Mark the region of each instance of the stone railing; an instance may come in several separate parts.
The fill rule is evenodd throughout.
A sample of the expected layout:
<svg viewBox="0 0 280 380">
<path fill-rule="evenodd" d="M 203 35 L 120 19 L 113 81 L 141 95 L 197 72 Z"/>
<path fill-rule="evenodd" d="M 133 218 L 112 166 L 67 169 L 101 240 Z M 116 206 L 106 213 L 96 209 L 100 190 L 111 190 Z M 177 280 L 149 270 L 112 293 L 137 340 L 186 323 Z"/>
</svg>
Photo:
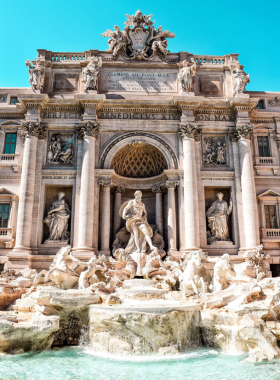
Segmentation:
<svg viewBox="0 0 280 380">
<path fill-rule="evenodd" d="M 13 167 L 14 172 L 18 172 L 18 171 L 20 167 L 19 156 L 21 155 L 18 153 L 14 154 L 0 154 L 0 167 L 11 166 Z"/>
<path fill-rule="evenodd" d="M 275 157 L 254 157 L 255 163 L 255 165 L 277 165 L 277 158 Z"/>
<path fill-rule="evenodd" d="M 5 244 L 5 247 L 8 249 L 10 249 L 14 247 L 15 240 L 14 237 L 15 233 L 15 229 L 13 228 L 0 228 L 0 242 Z"/>
<path fill-rule="evenodd" d="M 280 229 L 261 229 L 261 241 L 264 242 L 280 242 Z"/>
<path fill-rule="evenodd" d="M 195 55 L 194 58 L 196 63 L 201 64 L 209 64 L 218 65 L 222 65 L 226 63 L 226 58 L 223 56 L 199 56 Z"/>
<path fill-rule="evenodd" d="M 56 52 L 52 52 L 51 55 L 51 61 L 81 61 L 85 60 L 85 53 L 68 53 Z"/>
</svg>

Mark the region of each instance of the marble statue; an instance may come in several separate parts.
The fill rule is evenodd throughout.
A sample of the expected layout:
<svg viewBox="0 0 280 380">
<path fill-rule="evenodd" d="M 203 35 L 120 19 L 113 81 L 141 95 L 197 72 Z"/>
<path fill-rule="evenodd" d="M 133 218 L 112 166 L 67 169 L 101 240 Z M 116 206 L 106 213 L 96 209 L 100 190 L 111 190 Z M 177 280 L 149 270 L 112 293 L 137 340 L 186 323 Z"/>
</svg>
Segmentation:
<svg viewBox="0 0 280 380">
<path fill-rule="evenodd" d="M 137 274 L 141 276 L 141 268 L 143 268 L 145 264 L 146 253 L 147 249 L 147 243 L 151 251 L 156 248 L 153 244 L 151 239 L 153 235 L 153 230 L 149 225 L 147 221 L 147 214 L 144 203 L 141 202 L 142 196 L 142 191 L 137 191 L 134 193 L 135 199 L 130 201 L 125 202 L 121 207 L 120 214 L 122 218 L 126 220 L 126 227 L 130 234 L 130 238 L 125 250 L 128 254 L 129 253 L 137 264 Z"/>
<path fill-rule="evenodd" d="M 233 96 L 235 97 L 239 95 L 243 94 L 246 89 L 247 82 L 248 83 L 250 83 L 250 75 L 245 73 L 240 67 L 240 63 L 238 66 L 234 68 L 230 67 L 233 78 L 234 83 L 233 84 Z"/>
<path fill-rule="evenodd" d="M 180 95 L 184 95 L 184 93 L 188 93 L 191 92 L 192 84 L 192 77 L 195 75 L 196 71 L 196 63 L 193 57 L 191 59 L 192 64 L 190 66 L 187 60 L 183 60 L 183 68 L 179 71 L 177 79 L 179 84 L 180 90 Z"/>
<path fill-rule="evenodd" d="M 125 45 L 127 41 L 126 31 L 121 31 L 119 27 L 115 25 L 114 27 L 114 31 L 113 31 L 109 29 L 105 32 L 101 34 L 104 37 L 111 37 L 108 41 L 109 49 L 105 50 L 112 53 L 114 59 L 115 58 L 116 58 L 120 50 L 122 50 Z"/>
<path fill-rule="evenodd" d="M 203 292 L 206 292 L 206 288 L 203 277 L 201 277 L 199 272 L 199 268 L 201 265 L 201 256 L 199 251 L 192 251 L 194 252 L 190 252 L 188 259 L 187 259 L 185 268 L 182 274 L 179 279 L 181 282 L 181 289 L 185 292 L 188 290 L 192 290 L 196 294 L 198 294 L 198 287 L 201 286 Z"/>
<path fill-rule="evenodd" d="M 45 222 L 49 228 L 49 238 L 44 242 L 57 241 L 64 242 L 67 244 L 69 240 L 68 224 L 71 212 L 67 204 L 64 199 L 66 193 L 62 192 L 58 192 L 58 199 L 55 200 L 52 205 L 48 212 L 47 216 L 44 220 L 44 224 Z"/>
<path fill-rule="evenodd" d="M 34 91 L 41 91 L 42 89 L 42 80 L 43 68 L 40 66 L 38 57 L 35 59 L 35 63 L 34 65 L 34 61 L 26 60 L 25 62 L 27 67 L 28 66 L 29 68 L 29 72 L 28 70 L 29 76 L 29 84 L 31 85 L 31 89 Z"/>
<path fill-rule="evenodd" d="M 135 277 L 137 265 L 133 259 L 132 259 L 130 254 L 123 249 L 119 248 L 121 249 L 116 250 L 114 254 L 116 261 L 113 265 L 113 269 L 109 269 L 105 274 L 107 281 L 116 280 L 123 281 L 128 279 L 132 279 Z"/>
<path fill-rule="evenodd" d="M 88 288 L 91 285 L 99 282 L 99 279 L 96 273 L 99 269 L 103 274 L 107 269 L 106 265 L 105 267 L 104 265 L 104 261 L 106 261 L 105 256 L 97 258 L 94 254 L 91 259 L 89 261 L 87 265 L 87 269 L 81 273 L 78 284 L 80 290 Z"/>
<path fill-rule="evenodd" d="M 73 144 L 69 143 L 65 151 L 62 151 L 59 155 L 59 160 L 64 164 L 71 163 L 73 162 L 74 154 L 74 149 Z"/>
<path fill-rule="evenodd" d="M 232 211 L 232 201 L 231 199 L 228 207 L 227 202 L 223 200 L 223 193 L 220 192 L 215 195 L 219 198 L 215 201 L 213 203 L 207 211 L 208 224 L 211 231 L 211 235 L 208 239 L 208 243 L 211 244 L 216 241 L 229 241 L 228 218 Z"/>
<path fill-rule="evenodd" d="M 149 41 L 153 43 L 152 44 L 151 48 L 155 54 L 158 51 L 164 55 L 166 55 L 170 53 L 171 52 L 167 50 L 167 39 L 165 38 L 174 38 L 175 34 L 168 31 L 169 30 L 163 31 L 163 30 L 162 26 L 159 26 L 157 30 L 153 28 L 153 37 Z"/>
<path fill-rule="evenodd" d="M 214 292 L 217 292 L 228 288 L 228 284 L 226 278 L 226 274 L 229 273 L 233 276 L 236 276 L 235 272 L 232 271 L 231 268 L 229 261 L 230 256 L 228 254 L 224 254 L 223 256 L 219 258 L 215 258 L 216 262 L 214 266 L 214 270 L 213 281 Z"/>
<path fill-rule="evenodd" d="M 67 246 L 60 249 L 56 255 L 51 265 L 49 271 L 45 275 L 44 283 L 50 280 L 55 283 L 58 288 L 66 290 L 74 288 L 78 283 L 80 272 L 85 268 L 87 264 L 82 262 L 78 259 L 72 256 L 71 250 L 71 246 Z M 72 261 L 72 269 L 69 268 L 67 261 Z"/>
<path fill-rule="evenodd" d="M 114 60 L 120 51 L 125 59 L 141 59 L 148 60 L 152 59 L 157 55 L 161 60 L 166 61 L 166 56 L 171 53 L 167 49 L 167 38 L 174 38 L 175 34 L 168 31 L 169 30 L 163 31 L 162 25 L 156 30 L 151 19 L 152 15 L 145 15 L 139 10 L 133 15 L 126 15 L 127 19 L 125 23 L 125 27 L 122 32 L 118 26 L 115 26 L 113 31 L 109 29 L 105 32 L 101 34 L 104 37 L 111 37 L 108 41 L 109 47 L 107 51 L 111 52 Z"/>
<path fill-rule="evenodd" d="M 263 250 L 263 245 L 258 245 L 260 246 L 255 247 L 252 253 L 249 254 L 249 262 L 253 267 L 256 271 L 257 282 L 258 281 L 260 281 L 267 276 L 266 270 L 263 268 L 264 260 L 268 258 L 270 256 L 264 251 Z"/>
<path fill-rule="evenodd" d="M 99 70 L 102 66 L 102 59 L 101 57 L 95 58 L 97 57 L 92 57 L 90 58 L 90 62 L 83 70 L 83 78 L 82 80 L 85 84 L 85 91 L 90 90 L 98 90 L 98 84 Z"/>
<path fill-rule="evenodd" d="M 143 269 L 143 277 L 146 279 L 150 279 L 159 276 L 165 276 L 168 271 L 165 267 L 164 269 L 164 264 L 162 260 L 161 261 L 161 256 L 159 251 L 156 247 L 146 258 L 146 263 L 144 268 Z"/>
</svg>

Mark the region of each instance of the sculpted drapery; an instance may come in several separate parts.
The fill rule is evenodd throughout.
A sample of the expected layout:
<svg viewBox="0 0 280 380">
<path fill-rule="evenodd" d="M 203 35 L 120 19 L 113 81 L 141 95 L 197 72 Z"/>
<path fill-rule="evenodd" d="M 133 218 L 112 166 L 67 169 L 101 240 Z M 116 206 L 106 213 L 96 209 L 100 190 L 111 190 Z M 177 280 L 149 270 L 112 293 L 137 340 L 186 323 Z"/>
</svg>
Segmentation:
<svg viewBox="0 0 280 380">
<path fill-rule="evenodd" d="M 57 241 L 68 241 L 69 234 L 68 229 L 68 223 L 70 216 L 70 210 L 67 204 L 63 198 L 65 197 L 65 193 L 61 192 L 58 195 L 58 199 L 54 201 L 51 208 L 49 209 L 48 214 L 44 221 L 49 228 L 49 232 L 50 232 L 48 240 Z"/>
</svg>

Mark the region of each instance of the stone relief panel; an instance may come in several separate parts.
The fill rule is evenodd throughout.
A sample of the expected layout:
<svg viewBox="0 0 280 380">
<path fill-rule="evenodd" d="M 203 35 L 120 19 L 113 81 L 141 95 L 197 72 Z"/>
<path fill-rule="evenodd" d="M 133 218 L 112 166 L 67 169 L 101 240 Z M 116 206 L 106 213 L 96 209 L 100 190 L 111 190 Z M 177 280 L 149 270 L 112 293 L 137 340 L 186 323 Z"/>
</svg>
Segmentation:
<svg viewBox="0 0 280 380">
<path fill-rule="evenodd" d="M 280 97 L 276 97 L 273 99 L 268 100 L 268 107 L 280 107 Z"/>
<path fill-rule="evenodd" d="M 223 94 L 223 84 L 222 77 L 218 76 L 209 76 L 205 77 L 200 75 L 199 80 L 199 92 L 204 94 L 211 95 L 219 95 Z"/>
<path fill-rule="evenodd" d="M 49 134 L 47 149 L 46 162 L 46 166 L 57 166 L 61 165 L 70 166 L 75 166 L 75 133 L 60 132 L 56 131 Z"/>
<path fill-rule="evenodd" d="M 202 156 L 203 166 L 208 167 L 224 167 L 228 166 L 227 141 L 225 136 L 202 136 L 202 150 L 203 158 Z"/>
<path fill-rule="evenodd" d="M 0 103 L 6 103 L 7 99 L 7 94 L 0 94 Z"/>
<path fill-rule="evenodd" d="M 53 83 L 53 91 L 73 92 L 78 91 L 79 75 L 78 73 L 64 73 L 58 74 L 60 73 L 56 73 L 54 74 Z"/>
</svg>

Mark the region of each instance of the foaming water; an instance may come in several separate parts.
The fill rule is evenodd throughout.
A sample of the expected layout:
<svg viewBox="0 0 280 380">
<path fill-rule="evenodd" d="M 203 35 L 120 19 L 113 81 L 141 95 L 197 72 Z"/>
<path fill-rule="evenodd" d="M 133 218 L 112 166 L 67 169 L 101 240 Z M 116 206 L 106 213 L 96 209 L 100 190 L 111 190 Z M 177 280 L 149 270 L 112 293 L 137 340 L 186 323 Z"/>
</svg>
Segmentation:
<svg viewBox="0 0 280 380">
<path fill-rule="evenodd" d="M 20 355 L 0 357 L 0 380 L 73 380 L 137 380 L 141 379 L 154 380 L 189 380 L 193 379 L 214 380 L 280 380 L 280 361 L 276 360 L 263 364 L 254 365 L 240 362 L 246 357 L 243 355 L 231 356 L 221 351 L 210 349 L 201 349 L 190 351 L 176 355 L 161 356 L 151 355 L 130 357 L 111 355 L 98 356 L 87 348 L 75 348 L 64 348 L 58 351 L 32 352 Z"/>
</svg>

